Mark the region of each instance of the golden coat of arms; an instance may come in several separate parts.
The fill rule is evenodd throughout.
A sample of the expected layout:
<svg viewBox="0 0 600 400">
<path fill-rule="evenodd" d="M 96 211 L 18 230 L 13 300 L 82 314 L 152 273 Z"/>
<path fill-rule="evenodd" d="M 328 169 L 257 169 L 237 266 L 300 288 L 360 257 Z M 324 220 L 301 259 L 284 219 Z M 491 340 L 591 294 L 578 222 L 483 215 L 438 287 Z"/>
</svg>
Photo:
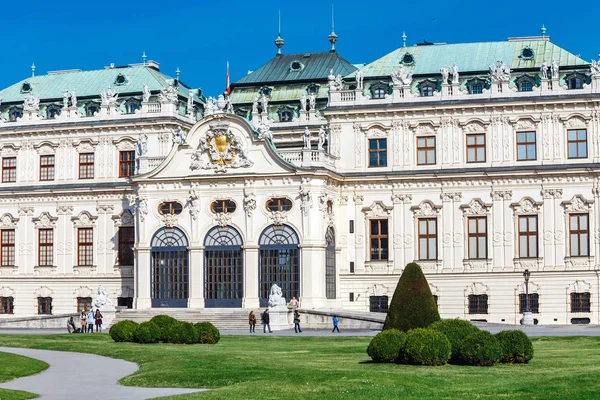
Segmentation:
<svg viewBox="0 0 600 400">
<path fill-rule="evenodd" d="M 193 170 L 198 169 L 213 169 L 217 172 L 225 172 L 229 168 L 247 167 L 254 164 L 248 159 L 247 152 L 243 144 L 229 128 L 229 122 L 223 121 L 208 125 L 210 130 L 200 139 L 198 147 L 192 158 L 192 163 L 189 167 Z"/>
</svg>

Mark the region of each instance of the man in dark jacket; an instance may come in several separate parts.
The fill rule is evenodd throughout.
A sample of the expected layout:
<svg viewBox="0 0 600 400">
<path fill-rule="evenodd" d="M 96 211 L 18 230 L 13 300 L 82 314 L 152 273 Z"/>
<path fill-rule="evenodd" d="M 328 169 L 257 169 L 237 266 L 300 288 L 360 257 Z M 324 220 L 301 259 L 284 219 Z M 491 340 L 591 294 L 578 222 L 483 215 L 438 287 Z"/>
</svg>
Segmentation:
<svg viewBox="0 0 600 400">
<path fill-rule="evenodd" d="M 270 316 L 268 312 L 268 309 L 267 309 L 262 313 L 261 318 L 261 319 L 263 326 L 263 333 L 266 333 L 266 329 L 268 326 L 269 332 L 270 333 L 272 333 L 272 331 L 270 327 Z"/>
</svg>

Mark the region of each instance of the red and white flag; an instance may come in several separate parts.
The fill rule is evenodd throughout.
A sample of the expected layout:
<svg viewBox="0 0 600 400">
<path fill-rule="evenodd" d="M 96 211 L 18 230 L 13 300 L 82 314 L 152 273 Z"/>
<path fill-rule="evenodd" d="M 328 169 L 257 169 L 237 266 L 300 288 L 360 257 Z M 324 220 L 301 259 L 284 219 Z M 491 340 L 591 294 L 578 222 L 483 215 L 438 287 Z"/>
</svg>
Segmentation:
<svg viewBox="0 0 600 400">
<path fill-rule="evenodd" d="M 226 79 L 226 92 L 229 97 L 230 94 L 230 73 L 229 62 L 227 61 Z"/>
</svg>

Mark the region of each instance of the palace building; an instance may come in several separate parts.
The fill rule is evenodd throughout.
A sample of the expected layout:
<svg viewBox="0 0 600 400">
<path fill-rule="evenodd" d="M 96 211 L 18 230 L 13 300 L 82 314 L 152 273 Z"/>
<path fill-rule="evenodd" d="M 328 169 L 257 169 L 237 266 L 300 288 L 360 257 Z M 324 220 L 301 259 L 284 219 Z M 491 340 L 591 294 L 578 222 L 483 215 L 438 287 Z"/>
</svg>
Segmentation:
<svg viewBox="0 0 600 400">
<path fill-rule="evenodd" d="M 523 271 L 530 271 L 527 294 L 534 318 L 541 324 L 599 323 L 600 311 L 600 64 L 586 61 L 542 37 L 514 38 L 501 42 L 406 45 L 366 64 L 351 64 L 333 48 L 338 37 L 331 32 L 331 51 L 285 55 L 283 38 L 278 37 L 275 57 L 231 86 L 231 95 L 213 98 L 162 72 L 155 61 L 91 71 L 67 70 L 30 77 L 0 91 L 0 155 L 3 169 L 0 187 L 0 318 L 72 313 L 90 307 L 97 285 L 103 285 L 121 306 L 139 309 L 253 309 L 265 306 L 272 283 L 280 286 L 286 299 L 298 297 L 303 308 L 385 312 L 404 265 L 415 260 L 425 272 L 442 317 L 518 324 L 527 300 Z"/>
</svg>

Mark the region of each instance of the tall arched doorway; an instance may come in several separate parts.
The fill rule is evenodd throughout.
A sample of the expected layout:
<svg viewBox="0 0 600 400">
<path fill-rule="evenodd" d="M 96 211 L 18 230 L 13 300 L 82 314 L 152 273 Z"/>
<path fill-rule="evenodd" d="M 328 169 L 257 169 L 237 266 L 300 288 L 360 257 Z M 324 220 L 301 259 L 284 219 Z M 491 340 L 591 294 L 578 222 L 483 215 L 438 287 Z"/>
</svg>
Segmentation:
<svg viewBox="0 0 600 400">
<path fill-rule="evenodd" d="M 217 226 L 210 230 L 205 237 L 204 264 L 205 307 L 241 307 L 243 295 L 243 266 L 242 237 L 236 229 L 230 226 L 222 227 Z"/>
<path fill-rule="evenodd" d="M 188 242 L 186 235 L 179 229 L 163 227 L 154 234 L 151 243 L 151 291 L 152 307 L 187 307 L 189 294 L 189 265 Z"/>
<path fill-rule="evenodd" d="M 336 260 L 335 237 L 335 233 L 332 227 L 329 227 L 326 232 L 325 237 L 326 246 L 325 257 L 325 273 L 326 295 L 326 299 L 336 299 Z"/>
<path fill-rule="evenodd" d="M 294 229 L 286 225 L 271 225 L 264 230 L 261 235 L 259 241 L 259 294 L 261 307 L 267 306 L 270 289 L 273 284 L 276 284 L 282 288 L 283 296 L 289 301 L 292 296 L 299 297 L 300 293 L 300 270 L 299 239 Z"/>
</svg>

